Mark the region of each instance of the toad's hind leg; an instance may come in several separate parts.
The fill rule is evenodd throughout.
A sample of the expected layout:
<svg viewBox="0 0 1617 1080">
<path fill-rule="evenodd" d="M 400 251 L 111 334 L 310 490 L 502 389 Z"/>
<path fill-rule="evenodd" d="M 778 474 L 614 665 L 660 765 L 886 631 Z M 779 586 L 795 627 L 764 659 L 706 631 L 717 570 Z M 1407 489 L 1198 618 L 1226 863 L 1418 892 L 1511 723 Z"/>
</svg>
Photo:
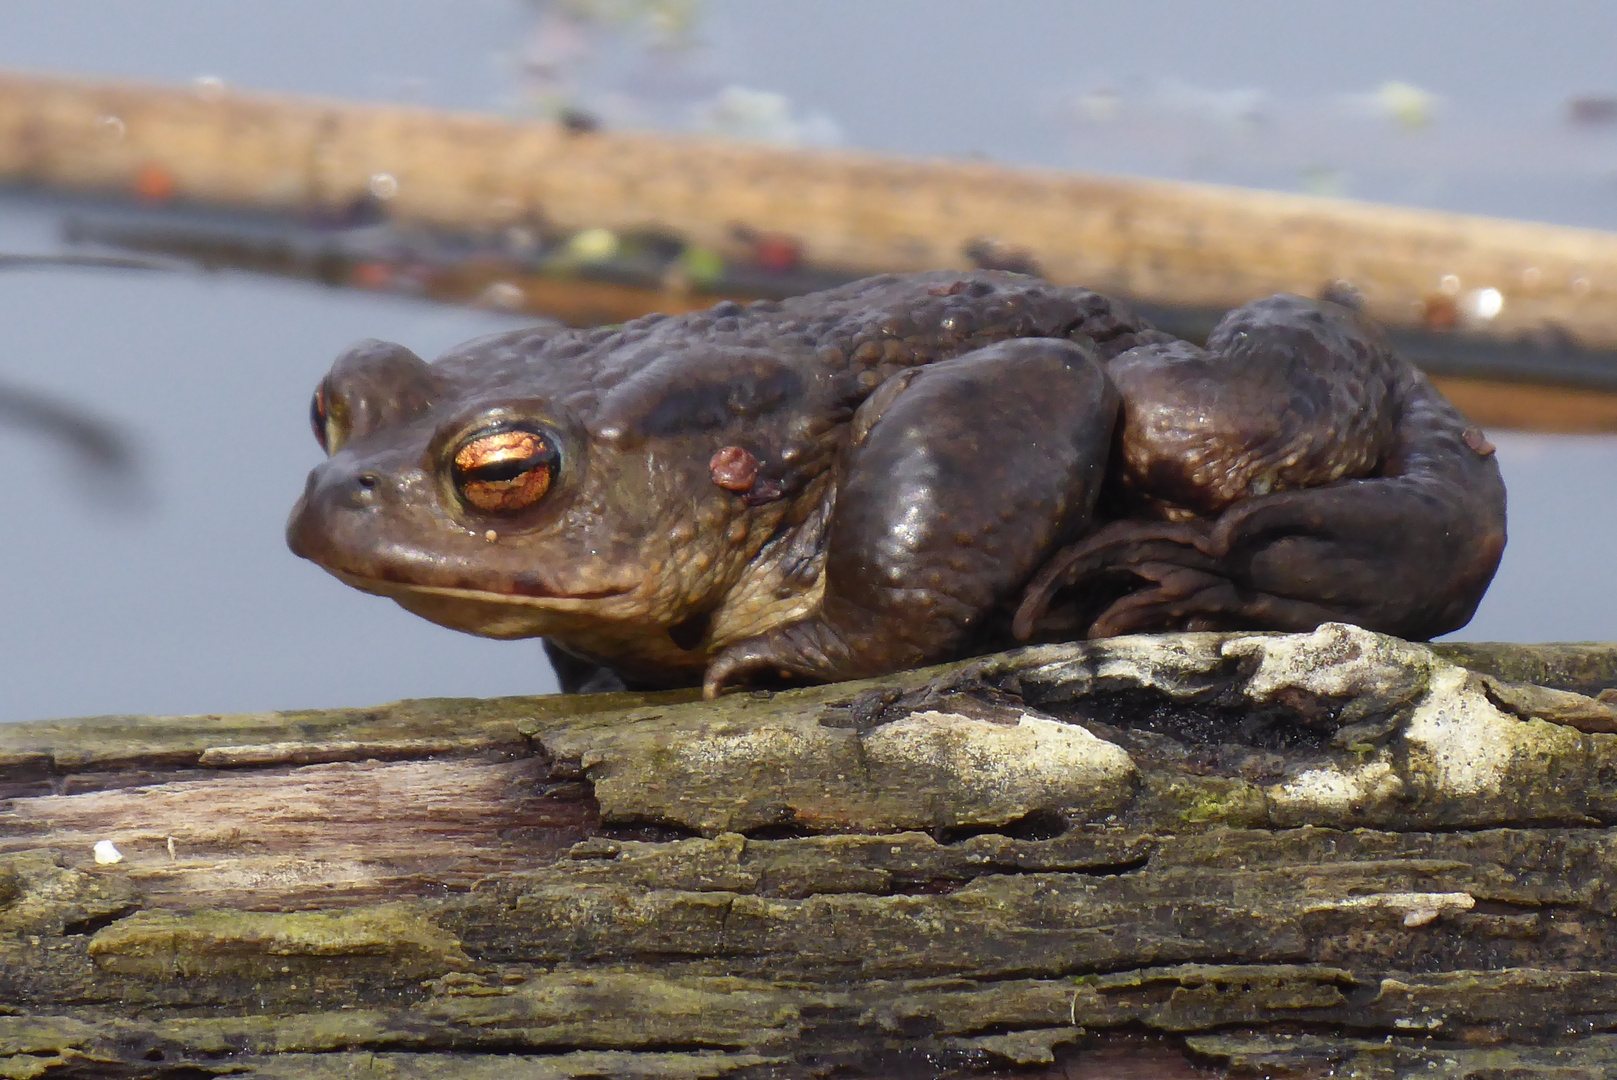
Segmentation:
<svg viewBox="0 0 1617 1080">
<path fill-rule="evenodd" d="M 1185 345 L 1144 346 L 1120 357 L 1113 373 L 1124 395 L 1123 472 L 1137 502 L 1177 521 L 1116 521 L 1055 556 L 1028 588 L 1014 626 L 1019 636 L 1036 636 L 1061 593 L 1082 595 L 1104 578 L 1131 577 L 1136 586 L 1093 619 L 1088 634 L 1096 637 L 1145 630 L 1219 628 L 1306 629 L 1336 619 L 1411 638 L 1428 638 L 1465 625 L 1491 579 L 1504 545 L 1504 490 L 1490 445 L 1418 373 L 1392 355 L 1374 332 L 1349 311 L 1295 297 L 1275 297 L 1231 312 L 1201 351 Z"/>
<path fill-rule="evenodd" d="M 855 414 L 827 540 L 823 599 L 814 614 L 723 648 L 709 664 L 705 686 L 708 696 L 751 676 L 777 673 L 816 680 L 856 678 L 949 658 L 966 644 L 986 616 L 1014 597 L 1048 552 L 1086 527 L 1103 476 L 1118 404 L 1117 395 L 1094 355 L 1074 343 L 1051 339 L 1015 339 L 900 374 L 881 386 Z"/>
</svg>

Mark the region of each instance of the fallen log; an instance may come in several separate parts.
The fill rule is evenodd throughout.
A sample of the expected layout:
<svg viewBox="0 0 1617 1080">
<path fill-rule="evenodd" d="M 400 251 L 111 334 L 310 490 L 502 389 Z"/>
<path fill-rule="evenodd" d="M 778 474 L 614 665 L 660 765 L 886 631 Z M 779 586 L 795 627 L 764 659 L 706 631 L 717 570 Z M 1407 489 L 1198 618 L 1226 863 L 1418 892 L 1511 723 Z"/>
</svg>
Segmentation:
<svg viewBox="0 0 1617 1080">
<path fill-rule="evenodd" d="M 1417 646 L 1332 624 L 1310 635 L 1186 634 L 1040 647 L 864 682 L 698 702 L 683 694 L 410 701 L 377 708 L 181 718 L 120 717 L 0 726 L 0 1076 L 776 1077 L 975 1074 L 1010 1067 L 1074 1069 L 1124 1053 L 1176 1076 L 1197 1065 L 1239 1076 L 1597 1076 L 1617 1055 L 1617 916 L 1610 883 L 1617 819 L 1617 646 Z"/>
<path fill-rule="evenodd" d="M 397 220 L 463 229 L 662 230 L 707 249 L 733 249 L 741 236 L 786 238 L 805 263 L 857 275 L 969 266 L 988 257 L 1035 263 L 1052 279 L 1150 303 L 1222 310 L 1277 291 L 1315 295 L 1332 280 L 1352 283 L 1372 315 L 1393 327 L 1477 327 L 1501 338 L 1548 335 L 1596 348 L 1617 348 L 1617 236 L 1606 232 L 1237 188 L 1014 168 L 984 162 L 908 160 L 863 153 L 791 150 L 722 140 L 617 132 L 578 132 L 561 125 L 397 106 L 347 103 L 241 92 L 219 86 L 165 87 L 12 73 L 0 76 L 0 182 L 339 216 L 359 200 L 382 196 Z"/>
</svg>

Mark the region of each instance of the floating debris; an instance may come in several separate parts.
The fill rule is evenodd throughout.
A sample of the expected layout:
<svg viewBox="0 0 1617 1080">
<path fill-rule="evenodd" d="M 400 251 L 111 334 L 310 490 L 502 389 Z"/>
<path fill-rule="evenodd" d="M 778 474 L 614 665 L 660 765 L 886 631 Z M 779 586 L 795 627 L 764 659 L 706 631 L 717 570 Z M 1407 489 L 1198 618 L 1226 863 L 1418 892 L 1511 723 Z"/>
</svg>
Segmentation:
<svg viewBox="0 0 1617 1080">
<path fill-rule="evenodd" d="M 576 106 L 565 106 L 558 111 L 556 119 L 566 131 L 576 135 L 589 134 L 600 130 L 603 125 L 601 119 L 594 114 Z"/>
<path fill-rule="evenodd" d="M 788 98 L 783 94 L 733 85 L 725 88 L 712 100 L 698 109 L 698 126 L 700 130 L 730 138 L 782 146 L 829 146 L 843 142 L 841 128 L 824 113 L 797 114 Z"/>
<path fill-rule="evenodd" d="M 492 282 L 485 287 L 474 302 L 474 306 L 513 312 L 524 310 L 527 306 L 526 292 L 519 286 L 509 281 L 500 280 Z"/>
<path fill-rule="evenodd" d="M 857 272 L 806 266 L 801 241 L 785 234 L 736 226 L 736 248 L 720 252 L 663 229 L 616 230 L 598 227 L 566 232 L 550 229 L 540 220 L 521 221 L 495 231 L 460 231 L 392 221 L 373 190 L 348 205 L 299 219 L 288 216 L 233 214 L 182 204 L 119 209 L 113 205 L 70 217 L 64 222 L 65 239 L 187 260 L 207 268 L 230 268 L 506 311 L 550 315 L 579 325 L 621 321 L 644 313 L 704 307 L 722 298 L 775 299 L 826 288 L 863 276 Z M 80 255 L 61 256 L 100 263 L 123 259 L 132 265 L 173 266 L 135 256 Z"/>
<path fill-rule="evenodd" d="M 731 227 L 731 234 L 744 245 L 746 259 L 765 272 L 784 273 L 797 269 L 803 262 L 803 249 L 801 241 L 797 238 L 782 232 L 761 231 L 743 224 L 738 224 Z"/>
<path fill-rule="evenodd" d="M 1101 87 L 1073 98 L 1071 103 L 1075 112 L 1083 119 L 1098 123 L 1109 123 L 1117 120 L 1122 112 L 1123 99 L 1119 92 L 1109 87 Z"/>
<path fill-rule="evenodd" d="M 1573 125 L 1592 127 L 1617 125 L 1617 96 L 1597 95 L 1582 95 L 1571 98 L 1567 103 L 1566 112 L 1568 121 Z"/>
<path fill-rule="evenodd" d="M 1381 85 L 1370 97 L 1379 112 L 1393 120 L 1404 128 L 1417 129 L 1428 127 L 1433 123 L 1440 99 L 1431 92 L 1407 82 L 1389 80 Z"/>
<path fill-rule="evenodd" d="M 565 250 L 571 256 L 581 262 L 588 263 L 604 262 L 613 258 L 619 251 L 618 237 L 610 230 L 603 228 L 588 228 L 573 235 L 566 243 Z"/>
<path fill-rule="evenodd" d="M 1320 288 L 1318 299 L 1354 310 L 1363 310 L 1365 299 L 1363 291 L 1354 283 L 1345 279 L 1334 279 L 1327 282 Z"/>
<path fill-rule="evenodd" d="M 1330 197 L 1340 197 L 1346 194 L 1349 185 L 1347 175 L 1344 171 L 1330 166 L 1316 164 L 1305 167 L 1302 171 L 1302 189 L 1311 194 Z"/>
<path fill-rule="evenodd" d="M 198 97 L 206 101 L 215 101 L 222 98 L 227 88 L 225 80 L 215 75 L 204 74 L 197 76 L 193 79 L 193 85 Z"/>
<path fill-rule="evenodd" d="M 1169 78 L 1161 82 L 1153 96 L 1155 104 L 1160 111 L 1189 117 L 1206 124 L 1240 131 L 1254 129 L 1267 122 L 1272 111 L 1271 99 L 1266 91 L 1250 87 L 1227 90 L 1212 90 Z"/>
<path fill-rule="evenodd" d="M 61 451 L 62 461 L 71 466 L 89 492 L 94 505 L 128 510 L 145 508 L 150 496 L 136 441 L 123 423 L 80 406 L 24 387 L 0 382 L 0 428 L 25 431 L 45 437 Z"/>
<path fill-rule="evenodd" d="M 1427 296 L 1418 308 L 1419 321 L 1424 330 L 1437 332 L 1453 330 L 1459 323 L 1459 308 L 1453 296 L 1445 292 Z"/>
<path fill-rule="evenodd" d="M 514 217 L 502 229 L 458 230 L 390 219 L 374 200 L 314 218 L 268 213 L 230 213 L 178 201 L 164 206 L 98 204 L 67 221 L 67 238 L 190 261 L 203 267 L 235 269 L 553 318 L 577 326 L 622 322 L 653 312 L 676 313 L 708 307 L 720 300 L 775 300 L 836 286 L 866 275 L 859 269 L 816 263 L 796 236 L 732 222 L 718 248 L 696 243 L 667 228 L 557 230 L 541 215 Z M 1563 288 L 1576 298 L 1596 291 L 1590 276 L 1526 265 L 1509 277 L 1467 285 L 1456 272 L 1437 274 L 1428 294 L 1412 301 L 1402 326 L 1389 326 L 1400 351 L 1432 374 L 1617 390 L 1617 371 L 1611 352 L 1590 346 L 1559 324 L 1524 323 L 1522 304 L 1502 319 L 1514 288 Z M 978 267 L 1039 274 L 1042 269 L 1032 251 L 988 235 L 962 244 L 961 255 Z M 1193 341 L 1210 332 L 1223 310 L 1147 303 L 1134 299 L 1137 310 L 1161 328 Z M 1337 302 L 1351 302 L 1356 283 L 1324 283 L 1320 294 Z M 375 224 L 332 227 L 346 215 Z M 141 258 L 137 255 L 67 258 Z"/>
<path fill-rule="evenodd" d="M 134 195 L 141 201 L 149 203 L 163 203 L 171 201 L 177 194 L 178 186 L 173 174 L 162 166 L 154 163 L 147 163 L 137 170 L 132 186 Z"/>
<path fill-rule="evenodd" d="M 1032 252 L 1026 248 L 1010 244 L 991 238 L 978 238 L 968 242 L 963 248 L 963 253 L 977 269 L 998 270 L 1043 277 L 1044 273 Z"/>
</svg>

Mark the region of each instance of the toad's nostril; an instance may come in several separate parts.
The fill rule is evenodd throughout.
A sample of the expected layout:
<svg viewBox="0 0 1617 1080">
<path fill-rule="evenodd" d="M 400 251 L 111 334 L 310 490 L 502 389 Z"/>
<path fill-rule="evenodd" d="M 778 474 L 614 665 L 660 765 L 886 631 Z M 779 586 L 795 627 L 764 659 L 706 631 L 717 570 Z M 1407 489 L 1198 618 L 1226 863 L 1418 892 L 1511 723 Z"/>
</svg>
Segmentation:
<svg viewBox="0 0 1617 1080">
<path fill-rule="evenodd" d="M 354 509 L 371 509 L 378 504 L 381 492 L 382 476 L 378 472 L 366 471 L 354 474 L 349 482 L 342 486 L 336 494 L 340 503 Z"/>
</svg>

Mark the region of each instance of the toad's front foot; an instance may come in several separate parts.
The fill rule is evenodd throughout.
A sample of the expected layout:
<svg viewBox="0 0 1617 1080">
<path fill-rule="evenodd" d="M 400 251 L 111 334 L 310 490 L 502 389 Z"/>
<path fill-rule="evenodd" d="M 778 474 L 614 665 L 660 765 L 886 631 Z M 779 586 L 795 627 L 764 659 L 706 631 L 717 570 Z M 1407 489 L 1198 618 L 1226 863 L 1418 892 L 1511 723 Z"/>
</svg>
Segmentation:
<svg viewBox="0 0 1617 1080">
<path fill-rule="evenodd" d="M 705 699 L 712 700 L 731 688 L 775 680 L 820 682 L 847 679 L 903 666 L 902 659 L 872 644 L 870 648 L 852 649 L 844 635 L 821 618 L 811 618 L 743 640 L 719 650 L 708 664 L 703 685 Z"/>
</svg>

